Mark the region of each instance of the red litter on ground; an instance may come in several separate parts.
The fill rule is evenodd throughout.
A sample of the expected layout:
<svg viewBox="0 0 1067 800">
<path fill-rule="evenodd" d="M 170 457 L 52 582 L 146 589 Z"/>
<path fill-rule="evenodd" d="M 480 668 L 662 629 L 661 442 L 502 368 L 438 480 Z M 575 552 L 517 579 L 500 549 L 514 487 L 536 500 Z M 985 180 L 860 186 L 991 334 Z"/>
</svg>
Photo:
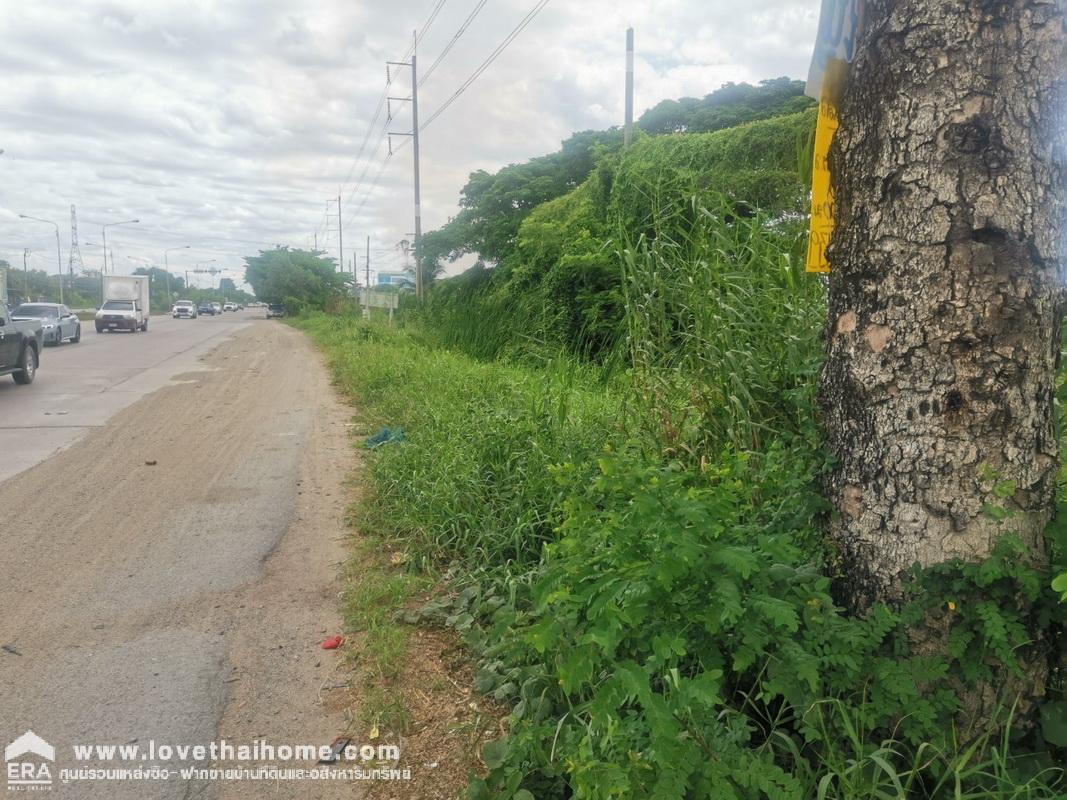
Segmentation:
<svg viewBox="0 0 1067 800">
<path fill-rule="evenodd" d="M 343 636 L 337 635 L 328 638 L 322 642 L 321 647 L 323 649 L 336 649 L 343 643 Z"/>
</svg>

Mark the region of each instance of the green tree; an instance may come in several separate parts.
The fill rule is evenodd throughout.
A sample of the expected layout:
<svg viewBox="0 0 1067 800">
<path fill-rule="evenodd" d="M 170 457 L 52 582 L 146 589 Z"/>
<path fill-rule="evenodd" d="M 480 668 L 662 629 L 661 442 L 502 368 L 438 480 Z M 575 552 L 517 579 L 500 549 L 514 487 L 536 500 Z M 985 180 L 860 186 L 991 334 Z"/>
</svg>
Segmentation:
<svg viewBox="0 0 1067 800">
<path fill-rule="evenodd" d="M 294 310 L 307 308 L 324 309 L 330 300 L 344 293 L 349 279 L 347 274 L 337 271 L 335 261 L 311 251 L 281 247 L 270 250 L 261 251 L 257 256 L 246 257 L 245 281 L 252 286 L 257 298 L 267 303 L 281 303 Z"/>
<path fill-rule="evenodd" d="M 532 210 L 542 203 L 564 195 L 577 187 L 588 177 L 599 158 L 605 153 L 619 149 L 623 140 L 618 130 L 600 132 L 588 131 L 575 134 L 565 141 L 558 152 L 504 167 L 494 174 L 481 170 L 472 173 L 461 193 L 459 214 L 443 227 L 424 236 L 421 245 L 421 258 L 429 275 L 435 273 L 442 259 L 454 260 L 469 253 L 476 253 L 487 262 L 496 264 L 513 249 L 519 226 Z"/>
</svg>

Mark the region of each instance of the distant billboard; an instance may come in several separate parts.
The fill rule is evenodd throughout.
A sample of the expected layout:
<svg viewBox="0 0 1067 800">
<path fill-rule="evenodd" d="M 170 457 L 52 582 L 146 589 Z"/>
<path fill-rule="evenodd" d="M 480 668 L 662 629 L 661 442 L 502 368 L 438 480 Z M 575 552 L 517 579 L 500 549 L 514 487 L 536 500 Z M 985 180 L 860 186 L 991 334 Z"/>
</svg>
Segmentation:
<svg viewBox="0 0 1067 800">
<path fill-rule="evenodd" d="M 360 304 L 365 307 L 369 307 L 391 309 L 397 309 L 399 305 L 399 294 L 395 291 L 387 291 L 369 290 L 363 287 L 360 291 Z"/>
</svg>

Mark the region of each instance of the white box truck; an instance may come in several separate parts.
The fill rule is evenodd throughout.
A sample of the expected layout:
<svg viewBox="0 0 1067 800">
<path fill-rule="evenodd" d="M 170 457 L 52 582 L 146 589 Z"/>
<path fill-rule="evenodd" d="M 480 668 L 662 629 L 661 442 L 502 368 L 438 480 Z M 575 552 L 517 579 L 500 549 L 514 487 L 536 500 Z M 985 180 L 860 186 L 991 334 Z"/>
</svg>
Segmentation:
<svg viewBox="0 0 1067 800">
<path fill-rule="evenodd" d="M 103 276 L 103 303 L 95 316 L 95 326 L 98 333 L 122 330 L 133 332 L 148 330 L 150 309 L 149 304 L 149 276 Z"/>
</svg>

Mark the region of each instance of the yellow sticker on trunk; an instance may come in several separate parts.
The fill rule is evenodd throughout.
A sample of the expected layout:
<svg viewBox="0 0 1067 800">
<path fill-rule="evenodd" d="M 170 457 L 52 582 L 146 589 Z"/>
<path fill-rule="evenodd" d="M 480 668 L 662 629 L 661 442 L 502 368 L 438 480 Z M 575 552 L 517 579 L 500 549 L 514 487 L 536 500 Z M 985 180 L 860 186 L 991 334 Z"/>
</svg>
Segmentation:
<svg viewBox="0 0 1067 800">
<path fill-rule="evenodd" d="M 806 272 L 829 273 L 830 265 L 826 251 L 834 231 L 834 197 L 831 172 L 829 166 L 829 149 L 838 127 L 838 103 L 848 71 L 848 64 L 840 59 L 829 59 L 824 73 L 814 145 L 812 180 L 812 200 L 809 244 L 806 263 Z"/>
</svg>

